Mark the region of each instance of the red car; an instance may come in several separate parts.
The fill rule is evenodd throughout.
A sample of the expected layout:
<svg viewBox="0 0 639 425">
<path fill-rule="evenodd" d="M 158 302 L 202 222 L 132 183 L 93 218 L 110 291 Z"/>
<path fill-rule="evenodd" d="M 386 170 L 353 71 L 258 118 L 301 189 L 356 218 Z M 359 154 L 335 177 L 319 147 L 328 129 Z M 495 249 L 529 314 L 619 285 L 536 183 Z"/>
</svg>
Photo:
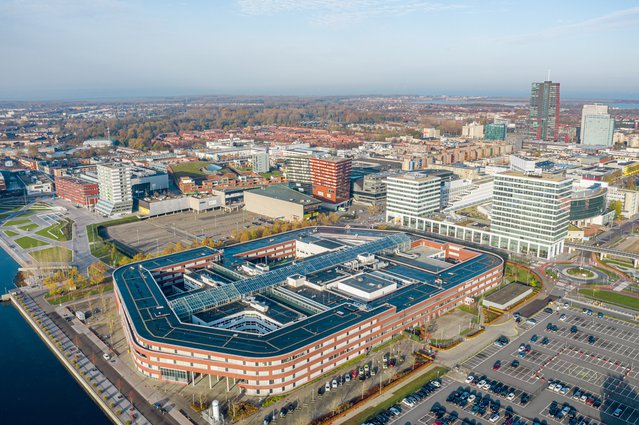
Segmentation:
<svg viewBox="0 0 639 425">
<path fill-rule="evenodd" d="M 501 365 L 501 362 L 502 361 L 498 360 L 494 363 L 493 367 L 493 371 L 494 369 L 495 371 L 499 369 L 500 369 Z"/>
</svg>

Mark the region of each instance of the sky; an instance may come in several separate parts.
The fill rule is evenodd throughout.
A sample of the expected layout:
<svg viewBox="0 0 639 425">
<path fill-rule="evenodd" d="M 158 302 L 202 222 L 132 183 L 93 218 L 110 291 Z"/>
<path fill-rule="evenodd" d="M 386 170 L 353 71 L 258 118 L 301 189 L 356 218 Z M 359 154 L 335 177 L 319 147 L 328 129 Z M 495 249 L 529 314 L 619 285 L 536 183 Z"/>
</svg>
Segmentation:
<svg viewBox="0 0 639 425">
<path fill-rule="evenodd" d="M 0 100 L 36 100 L 194 95 L 361 95 L 367 94 L 528 96 L 531 81 L 543 81 L 551 70 L 551 80 L 561 82 L 562 97 L 639 98 L 639 56 L 636 45 L 639 38 L 639 2 L 633 0 L 207 0 L 0 0 Z"/>
</svg>

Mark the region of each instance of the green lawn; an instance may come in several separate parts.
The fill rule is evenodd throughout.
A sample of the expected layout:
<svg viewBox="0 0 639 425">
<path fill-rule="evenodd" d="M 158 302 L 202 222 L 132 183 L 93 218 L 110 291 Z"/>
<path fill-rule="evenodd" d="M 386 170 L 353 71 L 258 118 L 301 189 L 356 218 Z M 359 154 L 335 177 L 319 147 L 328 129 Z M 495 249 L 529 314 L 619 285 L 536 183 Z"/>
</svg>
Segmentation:
<svg viewBox="0 0 639 425">
<path fill-rule="evenodd" d="M 507 262 L 505 270 L 505 276 L 512 279 L 520 282 L 527 283 L 534 278 L 534 274 L 530 273 L 527 269 L 522 269 L 511 264 Z"/>
<path fill-rule="evenodd" d="M 35 251 L 29 253 L 32 257 L 41 263 L 48 263 L 71 262 L 73 256 L 72 251 L 66 248 L 57 246 Z"/>
<path fill-rule="evenodd" d="M 589 298 L 598 300 L 612 304 L 637 310 L 639 310 L 639 298 L 634 297 L 617 292 L 604 290 L 590 289 L 579 289 L 579 293 Z"/>
<path fill-rule="evenodd" d="M 21 230 L 27 231 L 31 231 L 36 229 L 39 227 L 38 225 L 34 223 L 31 223 L 26 225 L 18 227 Z"/>
<path fill-rule="evenodd" d="M 278 177 L 282 175 L 282 172 L 278 171 L 279 170 L 275 170 L 270 172 L 264 173 L 260 173 L 261 176 L 265 178 L 276 177 Z"/>
<path fill-rule="evenodd" d="M 373 417 L 397 403 L 399 402 L 408 395 L 415 392 L 428 382 L 443 375 L 448 372 L 448 368 L 442 367 L 436 367 L 406 385 L 395 388 L 391 397 L 375 406 L 368 408 L 344 423 L 347 425 L 359 425 L 363 423 L 368 419 Z"/>
<path fill-rule="evenodd" d="M 589 270 L 578 267 L 573 267 L 575 268 L 570 268 L 565 270 L 567 274 L 577 277 L 585 278 L 589 279 L 595 277 L 594 273 Z"/>
<path fill-rule="evenodd" d="M 21 248 L 26 249 L 50 245 L 47 243 L 39 240 L 28 236 L 24 236 L 15 240 L 15 241 Z"/>
<path fill-rule="evenodd" d="M 13 219 L 15 220 L 10 220 L 4 223 L 3 226 L 7 227 L 10 226 L 15 226 L 31 223 L 31 221 L 27 219 Z"/>
<path fill-rule="evenodd" d="M 101 242 L 90 243 L 90 249 L 92 254 L 97 258 L 103 262 L 112 266 L 117 266 L 119 262 L 122 258 L 129 258 L 117 249 L 113 258 L 109 246 Z"/>
<path fill-rule="evenodd" d="M 205 173 L 201 171 L 202 168 L 206 168 L 210 163 L 205 161 L 193 161 L 174 165 L 170 167 L 173 174 L 177 180 L 181 177 L 200 177 L 205 175 Z"/>
<path fill-rule="evenodd" d="M 57 241 L 66 241 L 70 240 L 71 229 L 71 224 L 66 220 L 57 223 L 46 228 L 38 231 L 35 233 L 41 236 Z M 65 231 L 65 229 L 68 225 L 68 227 Z"/>
<path fill-rule="evenodd" d="M 474 315 L 478 315 L 478 311 L 475 305 L 474 304 L 472 305 L 462 305 L 458 307 L 461 311 Z"/>
<path fill-rule="evenodd" d="M 11 230 L 5 230 L 4 232 L 6 236 L 11 237 L 13 237 L 19 235 L 19 233 Z"/>
</svg>

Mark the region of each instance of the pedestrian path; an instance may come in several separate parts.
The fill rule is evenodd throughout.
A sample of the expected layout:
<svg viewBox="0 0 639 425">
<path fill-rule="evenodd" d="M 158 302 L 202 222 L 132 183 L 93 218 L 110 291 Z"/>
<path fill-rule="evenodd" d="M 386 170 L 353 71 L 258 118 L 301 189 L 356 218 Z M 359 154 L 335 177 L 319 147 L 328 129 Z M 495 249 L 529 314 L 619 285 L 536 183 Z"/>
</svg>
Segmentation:
<svg viewBox="0 0 639 425">
<path fill-rule="evenodd" d="M 60 354 L 59 358 L 65 358 L 69 368 L 77 371 L 76 378 L 82 383 L 86 383 L 85 388 L 90 388 L 93 398 L 102 399 L 105 403 L 100 403 L 102 408 L 108 412 L 111 418 L 117 418 L 121 424 L 152 425 L 117 388 L 114 384 L 105 377 L 103 373 L 96 368 L 94 364 L 58 326 L 51 319 L 30 296 L 21 291 L 17 291 L 13 294 L 16 300 L 26 312 L 44 332 L 51 342 L 55 344 Z"/>
</svg>

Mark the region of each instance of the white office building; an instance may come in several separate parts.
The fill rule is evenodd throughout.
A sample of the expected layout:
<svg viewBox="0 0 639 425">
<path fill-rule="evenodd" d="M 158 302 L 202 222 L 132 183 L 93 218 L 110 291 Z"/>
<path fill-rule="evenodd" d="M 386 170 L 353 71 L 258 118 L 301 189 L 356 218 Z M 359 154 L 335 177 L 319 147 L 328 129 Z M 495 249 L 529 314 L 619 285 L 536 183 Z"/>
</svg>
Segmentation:
<svg viewBox="0 0 639 425">
<path fill-rule="evenodd" d="M 572 180 L 562 175 L 538 174 L 529 174 L 513 171 L 509 171 L 495 176 L 493 190 L 491 233 L 510 237 L 508 250 L 521 253 L 532 253 L 537 256 L 546 258 L 555 256 L 563 251 L 563 245 L 568 229 L 570 209 L 570 198 L 572 191 Z"/>
<path fill-rule="evenodd" d="M 95 207 L 96 211 L 106 216 L 110 216 L 131 213 L 133 204 L 132 195 L 131 169 L 128 165 L 119 163 L 113 163 L 111 164 L 97 164 L 97 170 L 99 193 L 99 200 Z"/>
<path fill-rule="evenodd" d="M 462 127 L 462 137 L 466 138 L 477 139 L 482 139 L 484 136 L 484 126 L 476 122 L 471 123 L 467 124 Z"/>
<path fill-rule="evenodd" d="M 614 122 L 614 118 L 609 114 L 607 105 L 584 105 L 582 112 L 581 129 L 581 144 L 595 146 L 613 146 Z"/>
<path fill-rule="evenodd" d="M 265 173 L 269 172 L 270 168 L 269 159 L 269 154 L 266 152 L 254 152 L 251 156 L 251 163 L 253 170 L 253 172 L 258 173 Z"/>
<path fill-rule="evenodd" d="M 424 216 L 440 210 L 441 182 L 441 178 L 434 176 L 430 176 L 417 172 L 402 174 L 388 177 L 387 182 L 386 207 L 386 217 L 387 221 L 402 217 L 403 215 L 420 216 Z"/>
</svg>

